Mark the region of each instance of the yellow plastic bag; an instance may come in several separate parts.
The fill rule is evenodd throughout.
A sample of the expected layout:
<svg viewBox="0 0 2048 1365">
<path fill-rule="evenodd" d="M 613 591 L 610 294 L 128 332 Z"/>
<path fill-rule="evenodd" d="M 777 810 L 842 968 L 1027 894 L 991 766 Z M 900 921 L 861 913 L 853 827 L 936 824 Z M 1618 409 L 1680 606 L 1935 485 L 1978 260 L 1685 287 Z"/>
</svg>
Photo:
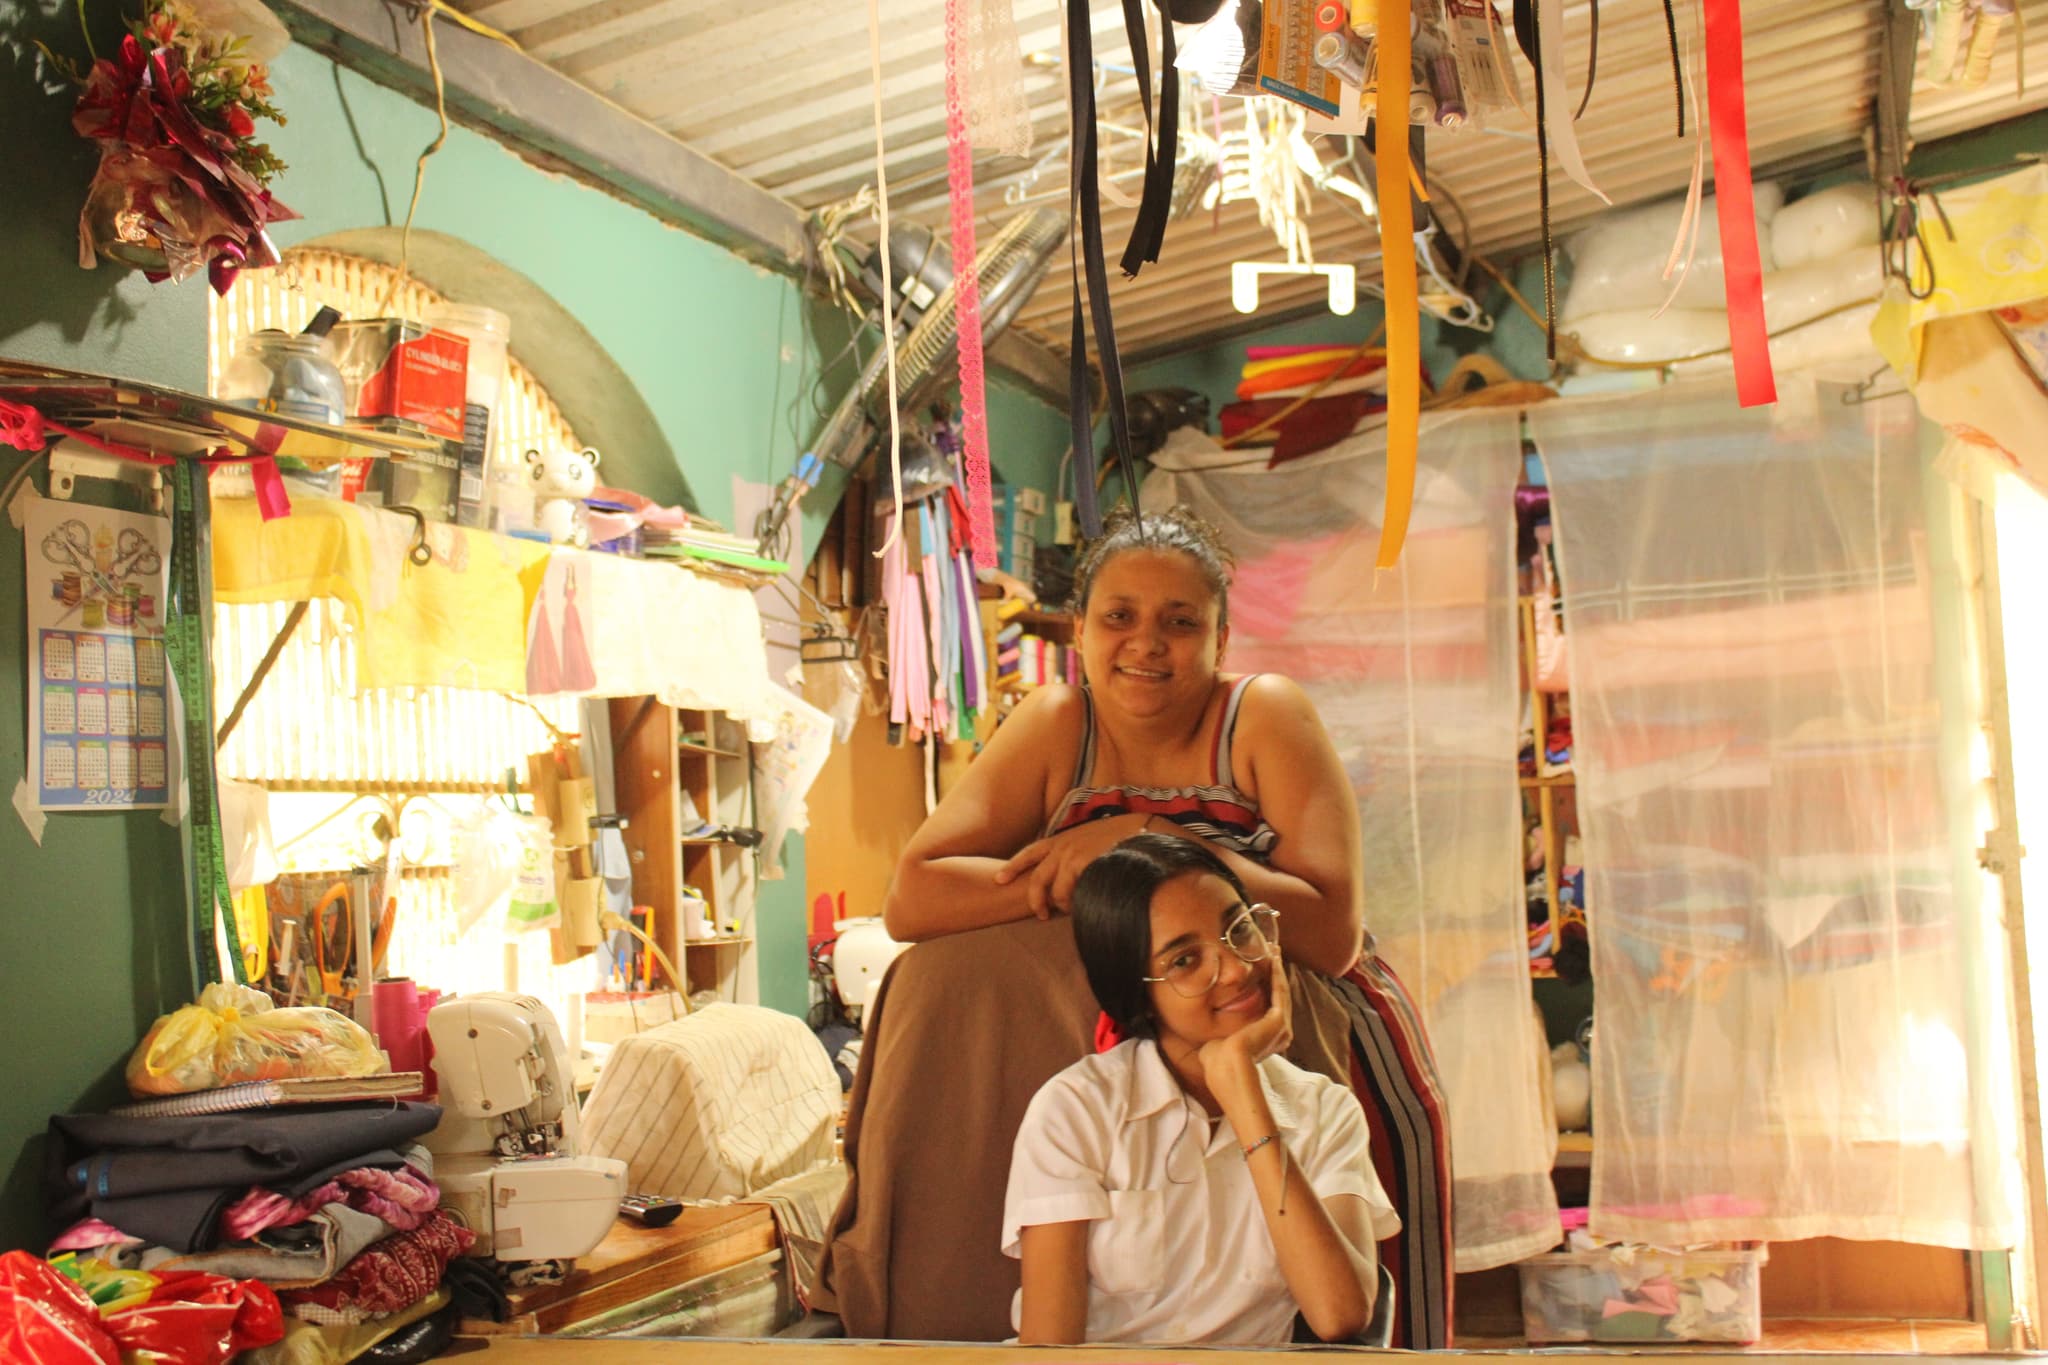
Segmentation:
<svg viewBox="0 0 2048 1365">
<path fill-rule="evenodd" d="M 269 997 L 251 988 L 216 984 L 205 987 L 199 1002 L 159 1018 L 128 1060 L 125 1081 L 136 1098 L 188 1093 L 243 1082 L 285 1078 L 362 1076 L 387 1072 L 388 1064 L 366 1029 L 335 1010 L 317 1007 L 275 1008 Z"/>
</svg>

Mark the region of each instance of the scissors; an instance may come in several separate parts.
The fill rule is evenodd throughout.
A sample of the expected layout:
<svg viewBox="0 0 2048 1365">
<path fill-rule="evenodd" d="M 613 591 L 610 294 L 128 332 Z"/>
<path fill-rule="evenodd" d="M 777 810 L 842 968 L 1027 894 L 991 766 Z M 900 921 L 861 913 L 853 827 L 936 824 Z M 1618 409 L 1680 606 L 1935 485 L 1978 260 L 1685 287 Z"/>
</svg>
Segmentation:
<svg viewBox="0 0 2048 1365">
<path fill-rule="evenodd" d="M 110 598 L 118 594 L 111 579 L 98 569 L 94 561 L 89 531 L 83 522 L 73 519 L 62 523 L 45 536 L 41 548 L 46 560 L 60 567 L 78 573 L 82 579 L 94 585 L 101 596 Z"/>
<path fill-rule="evenodd" d="M 353 949 L 353 926 L 348 882 L 335 882 L 321 898 L 313 912 L 311 934 L 314 943 L 315 963 L 323 1003 L 351 998 L 353 991 L 344 986 L 344 978 Z M 334 939 L 328 928 L 329 911 L 339 904 L 340 933 L 330 966 L 330 946 Z"/>
<path fill-rule="evenodd" d="M 117 581 L 135 576 L 157 573 L 162 567 L 162 559 L 155 545 L 141 531 L 129 526 L 119 533 L 109 574 Z"/>
<path fill-rule="evenodd" d="M 316 968 L 322 994 L 331 999 L 350 1000 L 382 970 L 395 921 L 396 895 L 387 897 L 372 935 L 369 964 L 351 961 L 356 951 L 349 881 L 339 881 L 330 886 L 313 911 L 312 937 L 315 945 Z M 340 935 L 330 933 L 329 915 L 339 905 Z M 348 973 L 352 964 L 356 970 L 352 976 Z M 330 945 L 335 947 L 330 958 Z"/>
</svg>

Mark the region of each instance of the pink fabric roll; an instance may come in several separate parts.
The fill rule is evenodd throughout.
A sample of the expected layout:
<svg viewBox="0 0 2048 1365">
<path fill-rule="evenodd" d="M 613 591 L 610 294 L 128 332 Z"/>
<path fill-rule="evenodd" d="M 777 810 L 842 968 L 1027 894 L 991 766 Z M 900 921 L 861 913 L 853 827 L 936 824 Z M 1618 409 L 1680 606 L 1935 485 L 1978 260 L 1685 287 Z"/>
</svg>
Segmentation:
<svg viewBox="0 0 2048 1365">
<path fill-rule="evenodd" d="M 410 978 L 377 981 L 373 987 L 372 1020 L 378 1043 L 388 1056 L 392 1070 L 400 1072 L 423 1070 L 421 1038 L 423 1020 L 416 983 Z"/>
</svg>

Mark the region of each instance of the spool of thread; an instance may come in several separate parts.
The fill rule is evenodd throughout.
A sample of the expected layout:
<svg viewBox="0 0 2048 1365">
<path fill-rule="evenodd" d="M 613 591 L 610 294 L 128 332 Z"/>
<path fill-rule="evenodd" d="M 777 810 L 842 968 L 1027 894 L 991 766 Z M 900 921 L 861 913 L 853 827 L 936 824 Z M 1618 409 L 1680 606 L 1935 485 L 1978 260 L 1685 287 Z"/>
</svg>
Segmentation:
<svg viewBox="0 0 2048 1365">
<path fill-rule="evenodd" d="M 422 1055 L 423 1018 L 416 984 L 410 977 L 378 981 L 374 984 L 372 1000 L 372 1025 L 380 1047 L 387 1053 L 393 1071 L 420 1071 L 424 1069 Z"/>
<path fill-rule="evenodd" d="M 1367 44 L 1354 34 L 1340 31 L 1324 32 L 1317 40 L 1312 54 L 1317 65 L 1330 72 L 1346 83 L 1362 89 L 1365 84 L 1367 65 Z"/>
<path fill-rule="evenodd" d="M 438 1077 L 434 1067 L 435 1050 L 431 1034 L 427 1028 L 428 1015 L 439 1001 L 440 993 L 439 989 L 420 989 L 416 1011 L 420 1053 L 420 1069 L 423 1074 L 423 1095 L 431 1099 L 438 1094 Z"/>
<path fill-rule="evenodd" d="M 1426 124 L 1434 121 L 1437 113 L 1437 101 L 1425 82 L 1411 86 L 1409 117 L 1410 124 Z"/>
<path fill-rule="evenodd" d="M 1446 51 L 1432 58 L 1428 68 L 1430 82 L 1437 104 L 1436 121 L 1439 126 L 1449 129 L 1461 128 L 1466 119 L 1466 109 L 1456 59 Z"/>
<path fill-rule="evenodd" d="M 1315 30 L 1318 34 L 1349 29 L 1349 12 L 1344 0 L 1322 0 L 1316 7 L 1314 18 Z"/>
</svg>

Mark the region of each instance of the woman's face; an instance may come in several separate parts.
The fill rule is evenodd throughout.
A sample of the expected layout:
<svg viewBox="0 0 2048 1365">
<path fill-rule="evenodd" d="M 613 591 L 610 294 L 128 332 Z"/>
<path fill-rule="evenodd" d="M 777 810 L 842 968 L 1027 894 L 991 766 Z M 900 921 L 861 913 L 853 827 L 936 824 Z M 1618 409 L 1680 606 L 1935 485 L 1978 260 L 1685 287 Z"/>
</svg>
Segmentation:
<svg viewBox="0 0 2048 1365">
<path fill-rule="evenodd" d="M 1228 632 L 1218 628 L 1219 604 L 1196 560 L 1182 551 L 1130 548 L 1106 561 L 1098 568 L 1076 635 L 1089 685 L 1096 695 L 1134 716 L 1153 716 L 1199 699 L 1206 704 Z"/>
<path fill-rule="evenodd" d="M 1202 954 L 1214 949 L 1220 956 L 1220 970 L 1215 984 L 1203 995 L 1187 998 L 1163 981 L 1150 984 L 1151 1000 L 1162 1038 L 1170 1035 L 1195 1046 L 1233 1034 L 1261 1017 L 1269 1007 L 1268 986 L 1271 960 L 1247 964 L 1218 941 L 1244 909 L 1234 888 L 1216 876 L 1196 873 L 1178 877 L 1157 888 L 1150 906 L 1151 951 L 1145 976 L 1166 976 L 1169 967 L 1184 954 Z"/>
</svg>

